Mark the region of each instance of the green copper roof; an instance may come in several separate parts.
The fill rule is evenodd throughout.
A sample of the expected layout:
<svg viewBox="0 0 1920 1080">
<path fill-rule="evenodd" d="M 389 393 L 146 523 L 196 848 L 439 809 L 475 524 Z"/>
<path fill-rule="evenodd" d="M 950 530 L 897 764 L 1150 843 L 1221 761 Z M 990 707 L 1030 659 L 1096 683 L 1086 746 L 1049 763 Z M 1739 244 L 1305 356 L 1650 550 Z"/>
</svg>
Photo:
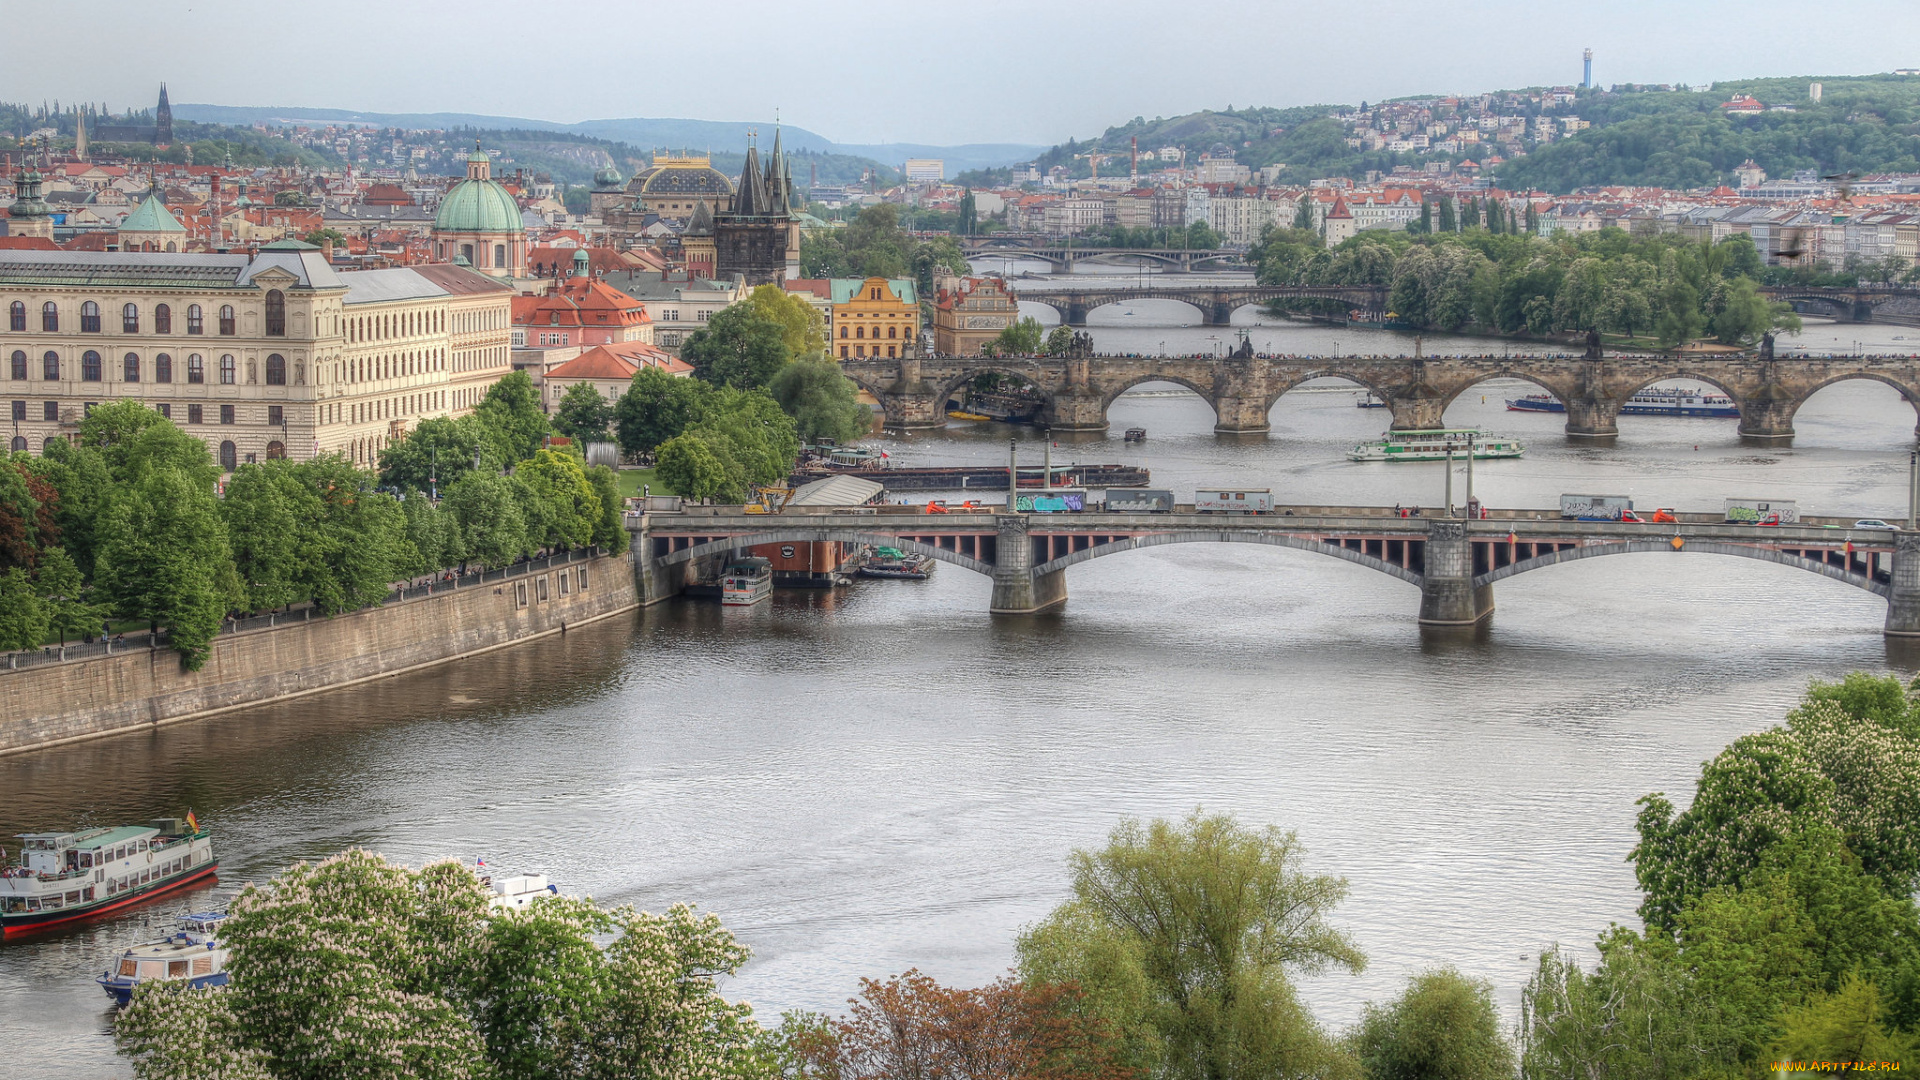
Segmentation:
<svg viewBox="0 0 1920 1080">
<path fill-rule="evenodd" d="M 284 238 L 261 246 L 260 251 L 320 251 L 320 247 L 296 239 Z"/>
<path fill-rule="evenodd" d="M 465 232 L 520 232 L 523 228 L 519 207 L 513 198 L 500 183 L 489 180 L 468 179 L 456 184 L 439 205 L 434 222 L 434 231 Z"/>
<path fill-rule="evenodd" d="M 166 207 L 163 200 L 156 194 L 151 195 L 124 219 L 119 228 L 123 232 L 154 232 L 185 233 L 186 229 Z"/>
<path fill-rule="evenodd" d="M 867 279 L 855 278 L 836 278 L 830 280 L 831 302 L 836 305 L 850 303 L 863 288 Z M 887 285 L 894 295 L 886 299 L 894 299 L 906 304 L 916 304 L 917 300 L 915 284 L 911 279 L 887 279 Z"/>
</svg>

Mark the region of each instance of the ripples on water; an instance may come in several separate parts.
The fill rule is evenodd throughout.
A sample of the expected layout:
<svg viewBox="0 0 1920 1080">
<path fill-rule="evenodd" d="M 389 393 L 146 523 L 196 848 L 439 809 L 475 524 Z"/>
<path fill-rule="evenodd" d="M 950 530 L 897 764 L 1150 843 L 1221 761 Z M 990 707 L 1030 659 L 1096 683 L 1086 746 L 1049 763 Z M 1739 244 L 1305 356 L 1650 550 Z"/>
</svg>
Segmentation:
<svg viewBox="0 0 1920 1080">
<path fill-rule="evenodd" d="M 1014 933 L 1064 898 L 1067 851 L 1099 843 L 1118 818 L 1220 810 L 1299 831 L 1314 869 L 1348 876 L 1352 898 L 1336 914 L 1374 961 L 1365 975 L 1309 979 L 1305 993 L 1322 1019 L 1343 1026 L 1422 967 L 1446 963 L 1495 981 L 1510 1012 L 1537 950 L 1559 941 L 1583 949 L 1611 922 L 1633 921 L 1632 801 L 1648 791 L 1689 792 L 1699 764 L 1737 735 L 1774 723 L 1811 677 L 1913 664 L 1882 641 L 1880 599 L 1808 573 L 1710 555 L 1644 554 L 1585 561 L 1501 582 L 1491 625 L 1466 637 L 1420 634 L 1415 589 L 1364 568 L 1280 548 L 1200 545 L 1147 549 L 1074 567 L 1065 611 L 1031 620 L 990 618 L 987 581 L 946 565 L 928 583 L 870 582 L 833 594 L 785 592 L 750 612 L 682 602 L 478 659 L 278 707 L 0 760 L 0 831 L 141 820 L 193 807 L 217 829 L 226 871 L 218 888 L 74 933 L 0 947 L 0 1041 L 15 1076 L 125 1075 L 112 1058 L 105 999 L 89 981 L 113 951 L 282 867 L 359 843 L 411 864 L 449 855 L 551 874 L 564 890 L 656 909 L 681 899 L 720 913 L 757 955 L 727 990 L 762 1009 L 837 1008 L 861 978 L 918 967 L 946 983 L 977 984 L 1007 968 Z M 1614 447 L 1568 442 L 1552 417 L 1504 412 L 1514 382 L 1463 395 L 1446 419 L 1513 431 L 1531 446 L 1527 459 L 1477 467 L 1478 490 L 1491 504 L 1548 506 L 1562 490 L 1633 494 L 1642 504 L 1714 509 L 1725 494 L 1797 497 L 1809 512 L 1901 514 L 1914 412 L 1880 385 L 1841 384 L 1808 403 L 1792 448 L 1743 447 L 1730 422 L 1624 418 Z M 1209 408 L 1194 396 L 1127 396 L 1114 406 L 1114 437 L 1059 447 L 1057 460 L 1141 460 L 1176 491 L 1218 479 L 1304 502 L 1440 502 L 1439 466 L 1350 465 L 1341 454 L 1387 421 L 1336 392 L 1288 395 L 1267 438 L 1216 438 Z M 902 462 L 1002 461 L 1010 428 L 983 424 L 886 443 Z M 1147 444 L 1122 445 L 1119 430 L 1148 427 Z"/>
</svg>

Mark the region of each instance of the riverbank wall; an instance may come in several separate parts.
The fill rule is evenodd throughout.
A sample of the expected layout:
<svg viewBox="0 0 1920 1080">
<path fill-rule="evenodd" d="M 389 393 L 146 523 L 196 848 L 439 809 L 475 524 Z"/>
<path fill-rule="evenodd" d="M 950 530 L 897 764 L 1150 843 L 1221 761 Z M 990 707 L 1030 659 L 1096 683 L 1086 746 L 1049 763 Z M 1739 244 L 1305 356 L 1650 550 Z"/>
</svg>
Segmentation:
<svg viewBox="0 0 1920 1080">
<path fill-rule="evenodd" d="M 0 665 L 0 756 L 184 720 L 343 687 L 477 655 L 636 609 L 640 602 L 630 557 L 580 554 L 530 562 L 451 583 L 408 590 L 382 605 L 334 617 L 251 627 L 218 634 L 200 671 L 182 671 L 178 653 L 168 648 L 139 648 L 10 668 Z"/>
</svg>

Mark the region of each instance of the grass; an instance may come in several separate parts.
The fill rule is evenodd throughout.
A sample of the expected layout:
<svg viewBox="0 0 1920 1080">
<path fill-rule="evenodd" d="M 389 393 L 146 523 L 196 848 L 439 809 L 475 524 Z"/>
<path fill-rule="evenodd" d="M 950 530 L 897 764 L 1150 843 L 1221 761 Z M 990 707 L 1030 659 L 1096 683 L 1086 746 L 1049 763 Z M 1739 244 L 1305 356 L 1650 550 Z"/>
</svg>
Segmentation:
<svg viewBox="0 0 1920 1080">
<path fill-rule="evenodd" d="M 656 484 L 655 476 L 656 470 L 651 468 L 638 468 L 630 469 L 624 468 L 617 471 L 617 480 L 620 493 L 624 498 L 641 495 L 642 485 Z"/>
</svg>

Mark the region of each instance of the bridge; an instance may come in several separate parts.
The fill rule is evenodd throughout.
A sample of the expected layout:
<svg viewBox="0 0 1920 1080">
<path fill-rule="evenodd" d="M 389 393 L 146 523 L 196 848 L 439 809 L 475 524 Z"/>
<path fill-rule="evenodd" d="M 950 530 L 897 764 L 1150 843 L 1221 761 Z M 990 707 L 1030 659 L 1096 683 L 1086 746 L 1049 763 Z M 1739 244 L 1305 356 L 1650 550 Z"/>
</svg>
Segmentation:
<svg viewBox="0 0 1920 1080">
<path fill-rule="evenodd" d="M 1076 246 L 1058 239 L 995 235 L 983 238 L 960 239 L 959 246 L 965 256 L 998 255 L 1043 261 L 1068 271 L 1077 263 L 1111 261 L 1122 256 L 1155 262 L 1172 271 L 1186 272 L 1198 265 L 1211 262 L 1229 266 L 1245 266 L 1245 252 L 1230 250 L 1159 247 L 1127 248 Z"/>
<path fill-rule="evenodd" d="M 1317 299 L 1377 314 L 1385 310 L 1386 288 L 1382 286 L 1261 286 L 1250 282 L 1242 286 L 1187 286 L 1162 284 L 1130 285 L 1122 283 L 1080 289 L 1014 286 L 1018 301 L 1042 304 L 1055 309 L 1064 325 L 1083 326 L 1090 311 L 1103 306 L 1145 299 L 1169 299 L 1189 304 L 1201 313 L 1203 326 L 1229 326 L 1233 312 L 1246 305 L 1261 304 L 1280 298 Z"/>
<path fill-rule="evenodd" d="M 1860 323 L 1879 322 L 1920 326 L 1920 287 L 1906 286 L 1815 287 L 1805 286 L 1763 286 L 1759 291 L 1770 299 L 1789 303 L 1797 312 L 1833 318 L 1838 321 Z"/>
<path fill-rule="evenodd" d="M 1108 427 L 1107 411 L 1122 392 L 1140 383 L 1162 380 L 1191 389 L 1215 409 L 1217 432 L 1265 432 L 1270 411 L 1284 394 L 1310 380 L 1339 377 L 1371 391 L 1388 405 L 1395 431 L 1443 428 L 1446 407 L 1477 384 L 1495 378 L 1523 379 L 1566 405 L 1566 432 L 1575 436 L 1615 437 L 1620 409 L 1639 389 L 1666 380 L 1688 380 L 1718 388 L 1739 405 L 1739 434 L 1758 440 L 1790 441 L 1795 413 L 1819 389 L 1847 379 L 1866 379 L 1892 386 L 1910 403 L 1920 403 L 1920 356 L 1767 357 L 1750 354 L 1674 354 L 1590 359 L 1575 356 L 1445 357 L 1399 356 L 1158 357 L 1132 356 L 866 358 L 841 361 L 842 372 L 880 401 L 889 428 L 918 429 L 944 426 L 949 400 L 974 377 L 994 372 L 1024 381 L 1046 400 L 1038 420 L 1057 431 L 1102 431 Z"/>
<path fill-rule="evenodd" d="M 933 517 L 908 507 L 816 508 L 773 515 L 748 514 L 738 507 L 691 507 L 680 513 L 649 513 L 632 522 L 634 568 L 647 604 L 670 599 L 737 550 L 757 545 L 832 541 L 897 547 L 991 578 L 993 613 L 1031 614 L 1065 603 L 1067 569 L 1090 560 L 1161 545 L 1192 543 L 1249 543 L 1312 552 L 1365 567 L 1419 589 L 1419 623 L 1439 627 L 1474 626 L 1493 612 L 1493 585 L 1519 574 L 1596 556 L 1635 553 L 1700 553 L 1753 559 L 1821 575 L 1887 599 L 1886 635 L 1920 637 L 1920 531 L 1853 531 L 1821 525 L 1850 525 L 1853 518 L 1815 519 L 1786 527 L 1727 525 L 1708 515 L 1683 515 L 1683 523 L 1654 525 L 1560 520 L 1556 511 L 1498 511 L 1481 520 L 1400 517 L 1391 507 L 1287 507 L 1261 515 L 1157 514 L 1094 513 L 1062 514 L 982 513 Z"/>
</svg>

